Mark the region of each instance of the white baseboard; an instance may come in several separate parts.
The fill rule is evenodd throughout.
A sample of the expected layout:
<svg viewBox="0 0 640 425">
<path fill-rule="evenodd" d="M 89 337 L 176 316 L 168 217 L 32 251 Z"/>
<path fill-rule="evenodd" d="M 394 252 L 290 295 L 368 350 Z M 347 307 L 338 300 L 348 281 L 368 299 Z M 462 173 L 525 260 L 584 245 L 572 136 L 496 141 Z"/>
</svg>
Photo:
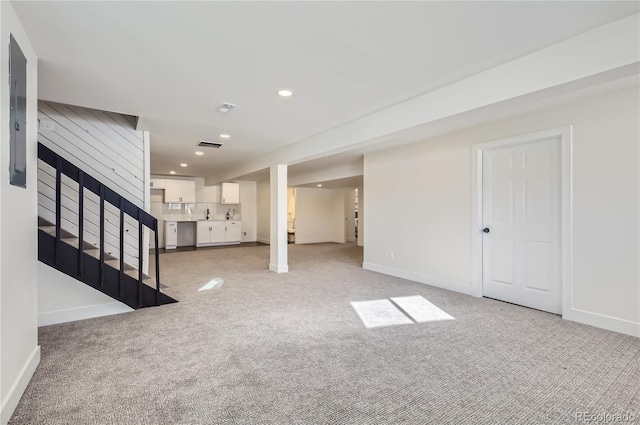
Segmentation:
<svg viewBox="0 0 640 425">
<path fill-rule="evenodd" d="M 123 303 L 116 301 L 109 303 L 94 305 L 43 313 L 38 314 L 38 327 L 43 326 L 74 321 L 128 312 L 135 311 Z"/>
<path fill-rule="evenodd" d="M 269 266 L 269 270 L 278 273 L 284 273 L 288 272 L 288 265 L 284 265 L 270 264 Z"/>
<path fill-rule="evenodd" d="M 297 237 L 295 243 L 298 244 L 307 244 L 326 243 L 345 243 L 341 241 L 322 239 L 311 239 L 299 241 Z"/>
<path fill-rule="evenodd" d="M 363 262 L 363 268 L 369 270 L 425 284 L 432 286 L 457 292 L 469 295 L 472 295 L 472 289 L 471 285 L 422 274 L 380 265 L 366 262 Z"/>
<path fill-rule="evenodd" d="M 257 238 L 257 242 L 263 243 L 266 244 L 270 244 L 270 240 L 268 239 L 261 238 Z"/>
<path fill-rule="evenodd" d="M 16 380 L 9 390 L 6 398 L 2 401 L 2 405 L 0 417 L 0 422 L 2 425 L 6 425 L 18 404 L 40 361 L 41 357 L 41 353 L 40 346 L 36 346 L 26 362 Z"/>
<path fill-rule="evenodd" d="M 569 311 L 563 313 L 563 319 L 572 321 L 628 335 L 636 337 L 640 337 L 640 323 L 599 314 L 573 308 Z M 376 264 L 364 262 L 362 267 L 365 269 L 409 280 L 427 284 L 433 286 L 466 294 L 473 295 L 471 286 L 460 283 L 426 275 L 415 273 Z"/>
<path fill-rule="evenodd" d="M 630 321 L 609 316 L 599 314 L 578 309 L 573 308 L 567 312 L 563 312 L 563 319 L 569 320 L 588 325 L 612 331 L 636 337 L 640 337 L 640 323 Z"/>
</svg>

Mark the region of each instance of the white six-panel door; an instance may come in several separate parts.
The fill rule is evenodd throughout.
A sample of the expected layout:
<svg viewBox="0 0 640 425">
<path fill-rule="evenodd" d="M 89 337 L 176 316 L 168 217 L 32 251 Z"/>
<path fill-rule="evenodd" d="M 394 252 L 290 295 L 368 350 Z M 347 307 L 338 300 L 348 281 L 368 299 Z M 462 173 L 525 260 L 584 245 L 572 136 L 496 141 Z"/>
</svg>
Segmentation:
<svg viewBox="0 0 640 425">
<path fill-rule="evenodd" d="M 560 197 L 560 142 L 558 137 L 483 151 L 482 173 L 483 267 L 482 291 L 484 296 L 559 314 L 562 310 L 561 302 Z"/>
</svg>

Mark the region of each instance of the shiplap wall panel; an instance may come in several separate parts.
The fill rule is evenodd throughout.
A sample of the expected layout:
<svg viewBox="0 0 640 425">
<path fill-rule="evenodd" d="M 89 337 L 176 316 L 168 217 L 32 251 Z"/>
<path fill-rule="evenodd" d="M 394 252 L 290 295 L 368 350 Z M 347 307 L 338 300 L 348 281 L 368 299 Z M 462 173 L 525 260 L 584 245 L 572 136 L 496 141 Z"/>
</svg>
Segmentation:
<svg viewBox="0 0 640 425">
<path fill-rule="evenodd" d="M 93 161 L 98 161 L 105 168 L 95 168 L 103 177 L 117 184 L 123 184 L 117 181 L 121 177 L 134 187 L 138 186 L 138 190 L 142 189 L 143 173 L 139 170 L 144 161 L 139 155 L 135 155 L 118 147 L 115 141 L 109 136 L 96 129 L 95 124 L 99 125 L 99 120 L 95 119 L 90 123 L 81 118 L 70 109 L 62 107 L 55 109 L 44 104 L 40 110 L 40 119 L 48 119 L 55 122 L 55 130 L 40 129 L 40 135 L 52 140 L 59 147 L 69 146 L 80 151 L 71 153 L 76 154 L 77 160 L 88 165 L 95 166 Z M 64 139 L 64 143 L 56 143 L 60 138 Z M 131 182 L 132 177 L 135 181 Z"/>
<path fill-rule="evenodd" d="M 134 166 L 128 158 L 134 156 L 118 146 L 114 140 L 97 131 L 91 132 L 80 125 L 87 122 L 79 118 L 59 105 L 57 111 L 49 103 L 39 102 L 39 120 L 54 121 L 54 130 L 39 129 L 39 141 L 94 177 L 138 206 L 144 208 L 144 152 L 140 149 L 137 162 L 140 166 Z M 137 143 L 143 147 L 142 132 Z"/>
<path fill-rule="evenodd" d="M 142 146 L 136 146 L 132 140 L 124 138 L 111 127 L 100 119 L 100 115 L 105 115 L 99 111 L 92 113 L 86 109 L 76 108 L 72 109 L 67 107 L 66 114 L 70 117 L 77 117 L 73 120 L 84 129 L 88 133 L 98 139 L 110 139 L 113 143 L 112 147 L 122 154 L 125 160 L 133 166 L 132 170 L 138 171 L 136 175 L 140 176 L 139 171 L 144 168 Z"/>
<path fill-rule="evenodd" d="M 38 119 L 54 122 L 54 130 L 39 128 L 39 142 L 53 150 L 78 167 L 139 207 L 144 207 L 144 144 L 143 133 L 136 131 L 131 122 L 119 114 L 43 101 L 39 101 Z M 55 169 L 38 160 L 39 216 L 55 223 Z M 63 175 L 62 184 L 62 221 L 64 229 L 76 235 L 78 231 L 78 183 Z M 97 246 L 99 242 L 99 197 L 85 189 L 84 204 L 84 237 L 87 242 Z M 118 258 L 120 233 L 119 208 L 105 202 L 105 251 Z M 124 260 L 130 265 L 138 266 L 138 221 L 125 214 Z"/>
</svg>

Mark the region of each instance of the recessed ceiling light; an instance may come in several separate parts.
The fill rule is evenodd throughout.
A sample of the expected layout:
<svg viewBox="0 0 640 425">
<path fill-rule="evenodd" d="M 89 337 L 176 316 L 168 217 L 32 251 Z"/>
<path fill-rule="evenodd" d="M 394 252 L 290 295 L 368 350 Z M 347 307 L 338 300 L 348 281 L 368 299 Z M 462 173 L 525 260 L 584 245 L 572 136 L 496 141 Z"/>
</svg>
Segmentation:
<svg viewBox="0 0 640 425">
<path fill-rule="evenodd" d="M 324 185 L 320 184 L 317 184 L 317 187 L 321 187 Z"/>
<path fill-rule="evenodd" d="M 196 151 L 195 153 L 197 156 L 201 156 L 204 155 L 204 152 L 200 151 Z"/>
<path fill-rule="evenodd" d="M 279 96 L 284 97 L 289 97 L 293 95 L 293 91 L 289 89 L 282 89 L 277 92 Z"/>
<path fill-rule="evenodd" d="M 170 171 L 169 174 L 174 175 L 177 173 L 174 171 Z"/>
<path fill-rule="evenodd" d="M 225 139 L 229 139 L 231 136 L 229 134 L 223 133 L 219 135 L 220 138 Z"/>
<path fill-rule="evenodd" d="M 182 167 L 186 167 L 189 165 L 185 163 L 181 163 L 180 166 Z"/>
<path fill-rule="evenodd" d="M 218 111 L 223 113 L 227 113 L 234 109 L 237 105 L 226 102 L 223 102 L 221 106 L 219 107 Z"/>
</svg>

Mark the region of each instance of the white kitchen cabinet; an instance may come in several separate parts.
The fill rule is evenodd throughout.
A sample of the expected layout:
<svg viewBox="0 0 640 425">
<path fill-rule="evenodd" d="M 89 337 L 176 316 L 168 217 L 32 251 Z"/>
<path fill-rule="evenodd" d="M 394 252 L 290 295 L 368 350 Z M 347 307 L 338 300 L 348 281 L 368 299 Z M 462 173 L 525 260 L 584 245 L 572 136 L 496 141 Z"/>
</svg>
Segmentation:
<svg viewBox="0 0 640 425">
<path fill-rule="evenodd" d="M 239 195 L 240 191 L 239 187 L 241 186 L 237 183 L 221 183 L 221 204 L 240 204 L 240 197 Z"/>
<path fill-rule="evenodd" d="M 201 220 L 197 222 L 196 246 L 199 247 L 223 243 L 225 242 L 225 223 L 221 221 L 213 221 Z"/>
<path fill-rule="evenodd" d="M 177 246 L 177 221 L 165 221 L 165 234 L 164 232 L 165 239 L 165 249 L 175 249 Z"/>
<path fill-rule="evenodd" d="M 237 221 L 230 221 L 232 222 L 227 222 L 226 226 L 225 237 L 225 242 L 241 242 L 241 223 Z"/>
<path fill-rule="evenodd" d="M 196 203 L 195 190 L 195 182 L 188 180 L 176 180 L 166 179 L 165 184 L 164 203 Z"/>
<path fill-rule="evenodd" d="M 215 221 L 212 227 L 211 234 L 211 243 L 213 244 L 217 244 L 225 242 L 225 226 L 223 221 Z"/>
<path fill-rule="evenodd" d="M 233 244 L 240 243 L 241 237 L 241 222 L 237 221 L 225 221 L 199 220 L 197 224 L 197 235 L 196 246 L 199 247 L 216 245 Z"/>
<path fill-rule="evenodd" d="M 206 246 L 211 243 L 211 227 L 209 221 L 198 221 L 196 231 L 196 247 Z"/>
<path fill-rule="evenodd" d="M 166 180 L 164 179 L 150 179 L 150 188 L 153 189 L 165 189 Z"/>
</svg>

